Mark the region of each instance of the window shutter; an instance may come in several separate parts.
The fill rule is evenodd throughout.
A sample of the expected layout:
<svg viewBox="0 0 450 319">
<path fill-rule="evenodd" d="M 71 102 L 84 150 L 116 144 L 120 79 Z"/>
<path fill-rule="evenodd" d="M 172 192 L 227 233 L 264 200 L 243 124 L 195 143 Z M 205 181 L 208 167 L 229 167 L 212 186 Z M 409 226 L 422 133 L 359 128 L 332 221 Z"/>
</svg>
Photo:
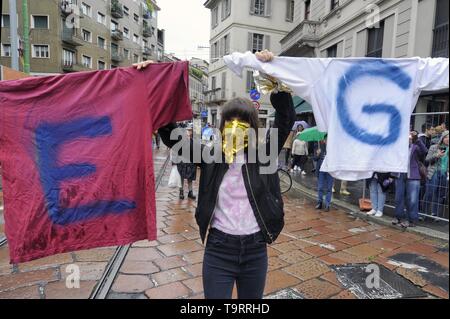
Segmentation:
<svg viewBox="0 0 450 319">
<path fill-rule="evenodd" d="M 292 8 L 291 4 L 292 0 L 287 0 L 286 3 L 287 8 L 286 13 L 286 21 L 288 21 L 292 22 L 293 18 L 292 20 Z"/>
<path fill-rule="evenodd" d="M 225 99 L 226 91 L 226 72 L 222 73 L 222 85 L 221 89 L 222 93 L 221 95 L 223 99 Z"/>
<path fill-rule="evenodd" d="M 253 33 L 248 33 L 248 50 L 253 52 Z"/>
<path fill-rule="evenodd" d="M 255 12 L 255 0 L 251 0 L 250 3 L 250 13 L 252 16 Z"/>
<path fill-rule="evenodd" d="M 226 15 L 226 1 L 222 1 L 221 6 L 221 20 L 223 21 L 225 19 Z"/>
<path fill-rule="evenodd" d="M 226 15 L 227 17 L 231 15 L 231 10 L 232 0 L 229 0 L 228 2 L 227 11 L 227 15 Z"/>
<path fill-rule="evenodd" d="M 270 37 L 269 35 L 265 35 L 264 40 L 264 49 L 266 49 L 270 51 L 271 51 L 270 48 Z"/>
<path fill-rule="evenodd" d="M 272 7 L 271 0 L 265 0 L 265 15 L 266 17 L 270 17 L 272 12 Z"/>
<path fill-rule="evenodd" d="M 225 54 L 227 54 L 227 55 L 231 53 L 230 51 L 231 51 L 230 45 L 231 41 L 230 40 L 231 34 L 228 34 L 227 38 L 226 39 L 225 46 L 226 50 L 225 48 Z"/>
<path fill-rule="evenodd" d="M 221 38 L 223 39 L 220 39 L 220 50 L 219 57 L 223 57 L 223 56 L 225 53 L 225 38 Z"/>
<path fill-rule="evenodd" d="M 253 72 L 251 71 L 247 71 L 246 91 L 249 92 L 251 90 L 252 86 L 253 76 Z"/>
</svg>

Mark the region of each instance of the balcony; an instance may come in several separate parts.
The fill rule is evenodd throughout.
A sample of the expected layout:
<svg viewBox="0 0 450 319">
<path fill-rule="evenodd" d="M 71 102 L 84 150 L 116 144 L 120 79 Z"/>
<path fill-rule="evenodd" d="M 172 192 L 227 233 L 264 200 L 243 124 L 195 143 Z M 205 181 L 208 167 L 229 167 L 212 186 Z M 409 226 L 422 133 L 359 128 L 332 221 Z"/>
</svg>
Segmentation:
<svg viewBox="0 0 450 319">
<path fill-rule="evenodd" d="M 124 14 L 122 5 L 117 0 L 113 0 L 111 3 L 111 16 L 118 19 L 123 18 Z"/>
<path fill-rule="evenodd" d="M 77 63 L 67 62 L 69 61 L 63 61 L 62 64 L 62 70 L 65 72 L 75 72 L 86 71 L 90 69 L 85 66 Z"/>
<path fill-rule="evenodd" d="M 84 42 L 82 38 L 77 35 L 76 29 L 71 29 L 64 27 L 62 33 L 62 41 L 67 44 L 74 46 L 79 46 L 83 45 Z"/>
<path fill-rule="evenodd" d="M 282 46 L 282 54 L 286 56 L 286 53 L 292 53 L 306 47 L 305 53 L 309 49 L 318 47 L 318 42 L 320 38 L 319 30 L 320 28 L 320 22 L 314 21 L 304 20 L 295 28 L 283 38 L 280 42 Z"/>
<path fill-rule="evenodd" d="M 119 63 L 123 61 L 124 60 L 124 56 L 121 54 L 117 52 L 112 52 L 111 55 L 111 60 L 115 62 L 119 62 Z"/>
<path fill-rule="evenodd" d="M 221 88 L 216 88 L 209 91 L 204 92 L 207 96 L 207 104 L 219 104 L 223 102 L 225 102 L 225 100 L 222 96 L 221 92 Z"/>
<path fill-rule="evenodd" d="M 147 38 L 152 36 L 152 31 L 150 26 L 146 25 L 145 24 L 142 31 L 142 35 Z"/>
<path fill-rule="evenodd" d="M 143 50 L 143 55 L 146 56 L 150 56 L 152 55 L 152 51 L 151 48 L 147 47 L 144 47 Z"/>
<path fill-rule="evenodd" d="M 152 15 L 151 15 L 150 11 L 146 10 L 145 8 L 142 15 L 144 19 L 151 19 Z"/>
<path fill-rule="evenodd" d="M 123 39 L 123 32 L 119 30 L 113 30 L 111 33 L 111 38 L 116 41 L 122 41 Z"/>
<path fill-rule="evenodd" d="M 75 6 L 76 8 L 76 4 L 72 4 L 73 1 L 66 0 L 62 0 L 61 3 L 60 7 L 61 11 L 61 15 L 65 18 L 72 14 L 76 13 Z"/>
</svg>

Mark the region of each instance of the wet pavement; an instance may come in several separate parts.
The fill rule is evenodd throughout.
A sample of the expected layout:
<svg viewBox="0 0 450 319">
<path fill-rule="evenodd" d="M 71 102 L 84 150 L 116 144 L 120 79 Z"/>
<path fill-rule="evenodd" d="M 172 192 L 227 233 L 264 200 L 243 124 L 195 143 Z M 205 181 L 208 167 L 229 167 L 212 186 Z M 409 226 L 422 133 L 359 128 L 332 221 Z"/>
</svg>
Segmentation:
<svg viewBox="0 0 450 319">
<path fill-rule="evenodd" d="M 365 181 L 347 182 L 347 189 L 350 195 L 345 195 L 341 194 L 341 180 L 336 180 L 334 184 L 335 191 L 333 194 L 333 200 L 337 200 L 358 207 L 360 198 L 366 198 L 370 199 L 370 192 L 368 186 L 365 190 L 364 187 Z M 317 180 L 316 173 L 312 172 L 313 168 L 312 160 L 310 158 L 306 164 L 307 175 L 303 175 L 295 171 L 291 173 L 293 180 L 303 186 L 311 190 L 317 191 Z M 419 225 L 425 227 L 448 234 L 449 232 L 449 223 L 444 221 L 437 221 L 429 219 L 424 219 L 419 221 Z M 386 216 L 394 217 L 395 197 L 395 191 L 392 187 L 388 192 L 386 200 L 386 205 L 384 212 Z M 284 163 L 284 153 L 280 153 L 280 163 Z"/>
<path fill-rule="evenodd" d="M 315 202 L 296 190 L 292 190 L 284 196 L 286 226 L 276 242 L 268 247 L 269 267 L 265 290 L 265 298 L 281 299 L 318 298 L 348 299 L 380 297 L 399 298 L 395 285 L 390 288 L 383 287 L 389 294 L 358 293 L 368 274 L 364 272 L 356 276 L 344 276 L 338 271 L 339 267 L 379 265 L 383 272 L 406 281 L 421 293 L 413 298 L 448 298 L 448 272 L 449 267 L 448 242 L 430 238 L 360 219 L 341 209 L 333 209 L 327 213 L 313 209 Z M 158 236 L 156 241 L 143 241 L 134 243 L 129 250 L 107 295 L 109 299 L 122 298 L 137 299 L 184 298 L 203 299 L 202 264 L 204 247 L 200 240 L 194 216 L 196 201 L 178 199 L 178 189 L 169 188 L 167 184 L 171 166 L 166 168 L 156 195 Z M 0 247 L 0 298 L 88 298 L 97 284 L 114 252 L 114 247 L 64 254 L 18 265 L 9 265 L 7 247 Z M 72 263 L 80 265 L 82 279 L 79 290 L 65 288 L 65 267 Z M 161 166 L 167 153 L 163 150 L 155 154 L 156 170 Z"/>
</svg>

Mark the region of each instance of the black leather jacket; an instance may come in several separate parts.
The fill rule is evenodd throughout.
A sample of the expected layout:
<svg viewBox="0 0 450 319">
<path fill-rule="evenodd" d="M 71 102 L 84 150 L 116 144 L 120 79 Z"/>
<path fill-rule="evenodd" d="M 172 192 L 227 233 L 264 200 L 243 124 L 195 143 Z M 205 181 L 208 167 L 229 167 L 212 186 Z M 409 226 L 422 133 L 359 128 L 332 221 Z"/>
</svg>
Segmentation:
<svg viewBox="0 0 450 319">
<path fill-rule="evenodd" d="M 256 219 L 267 243 L 271 243 L 275 241 L 284 226 L 284 215 L 283 202 L 280 190 L 279 180 L 277 172 L 270 174 L 260 174 L 259 166 L 268 165 L 258 162 L 256 163 L 247 163 L 242 166 L 242 171 L 244 182 L 248 197 Z M 195 216 L 199 229 L 202 242 L 204 242 L 208 228 L 212 220 L 214 211 L 218 197 L 219 189 L 224 176 L 228 169 L 228 166 L 223 159 L 222 163 L 199 163 L 201 170 L 198 197 L 198 203 Z M 275 116 L 274 128 L 278 128 L 278 144 L 277 155 L 279 154 L 294 124 L 296 115 L 293 105 L 291 95 L 287 93 L 283 92 L 271 95 L 271 102 L 276 111 Z M 170 124 L 158 130 L 162 140 L 171 149 L 179 140 L 170 140 L 170 133 L 176 127 L 175 124 Z M 191 161 L 193 157 L 192 152 L 194 148 L 192 143 L 190 147 L 191 153 Z M 266 142 L 269 142 L 270 136 L 269 133 Z M 266 143 L 266 150 L 270 143 Z"/>
</svg>

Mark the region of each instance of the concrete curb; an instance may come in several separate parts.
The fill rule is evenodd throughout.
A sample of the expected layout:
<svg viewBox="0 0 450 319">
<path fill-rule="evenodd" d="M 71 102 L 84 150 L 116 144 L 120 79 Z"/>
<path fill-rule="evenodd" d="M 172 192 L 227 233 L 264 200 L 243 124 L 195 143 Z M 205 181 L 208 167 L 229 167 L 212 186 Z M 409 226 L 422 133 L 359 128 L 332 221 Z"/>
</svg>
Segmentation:
<svg viewBox="0 0 450 319">
<path fill-rule="evenodd" d="M 389 227 L 394 229 L 399 230 L 399 228 L 392 225 L 390 217 L 384 216 L 380 218 L 369 216 L 365 213 L 360 211 L 358 206 L 352 205 L 343 201 L 333 198 L 332 206 L 342 209 L 346 210 L 350 215 L 355 216 L 363 220 Z M 448 243 L 449 241 L 449 234 L 427 228 L 427 227 L 418 226 L 413 228 L 409 228 L 402 231 L 424 236 L 429 238 L 442 240 Z M 309 198 L 316 200 L 317 196 L 316 192 L 309 189 L 304 186 L 293 180 L 292 181 L 292 188 L 298 191 Z"/>
</svg>

